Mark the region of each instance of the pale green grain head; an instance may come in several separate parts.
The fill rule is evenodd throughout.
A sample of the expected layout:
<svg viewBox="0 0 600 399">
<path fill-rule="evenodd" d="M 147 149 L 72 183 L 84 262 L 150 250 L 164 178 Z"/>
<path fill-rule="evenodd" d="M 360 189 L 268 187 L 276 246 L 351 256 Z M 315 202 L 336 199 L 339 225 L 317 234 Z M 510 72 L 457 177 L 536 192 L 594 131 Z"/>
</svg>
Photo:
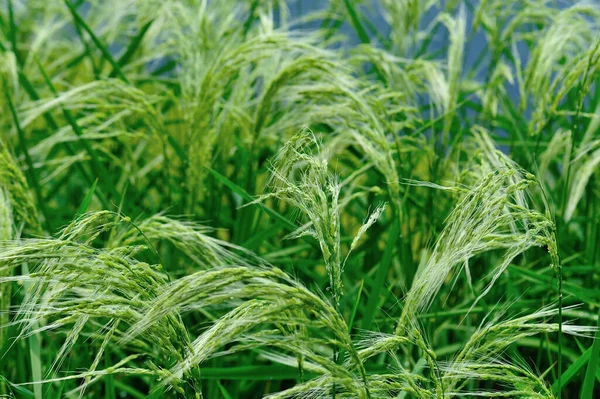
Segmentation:
<svg viewBox="0 0 600 399">
<path fill-rule="evenodd" d="M 13 238 L 13 223 L 12 206 L 7 192 L 5 188 L 1 186 L 0 191 L 0 241 L 7 241 Z"/>
<path fill-rule="evenodd" d="M 14 216 L 15 223 L 24 225 L 25 231 L 34 234 L 41 234 L 42 230 L 38 217 L 37 209 L 32 195 L 25 178 L 15 160 L 8 150 L 4 143 L 0 140 L 0 183 L 5 189 L 5 193 L 8 197 L 12 206 L 12 212 Z"/>
<path fill-rule="evenodd" d="M 579 203 L 586 191 L 591 189 L 588 184 L 597 170 L 600 163 L 600 140 L 595 140 L 577 151 L 571 165 L 573 169 L 570 174 L 569 189 L 569 193 L 565 207 L 564 219 L 568 221 L 572 218 Z"/>
<path fill-rule="evenodd" d="M 295 207 L 304 215 L 309 223 L 290 235 L 292 237 L 311 236 L 318 240 L 330 279 L 330 284 L 334 302 L 338 304 L 342 293 L 342 262 L 340 244 L 340 213 L 339 205 L 340 185 L 337 177 L 329 173 L 326 155 L 321 149 L 321 145 L 310 130 L 302 130 L 287 143 L 278 154 L 273 163 L 272 175 L 268 185 L 272 192 L 259 197 L 258 201 L 273 197 L 283 200 Z"/>
<path fill-rule="evenodd" d="M 413 284 L 406 298 L 402 316 L 396 331 L 401 333 L 416 315 L 429 307 L 442 285 L 450 275 L 468 267 L 470 258 L 491 250 L 499 250 L 503 252 L 501 260 L 496 264 L 490 265 L 489 282 L 480 293 L 472 306 L 485 296 L 502 273 L 515 258 L 532 247 L 549 245 L 553 223 L 547 217 L 532 208 L 528 199 L 528 191 L 535 182 L 534 176 L 522 170 L 505 155 L 494 149 L 489 137 L 483 129 L 474 129 L 474 142 L 480 150 L 480 156 L 475 158 L 463 179 L 454 189 L 459 198 L 457 204 L 446 220 L 445 225 L 434 247 L 431 255 L 418 271 Z"/>
</svg>

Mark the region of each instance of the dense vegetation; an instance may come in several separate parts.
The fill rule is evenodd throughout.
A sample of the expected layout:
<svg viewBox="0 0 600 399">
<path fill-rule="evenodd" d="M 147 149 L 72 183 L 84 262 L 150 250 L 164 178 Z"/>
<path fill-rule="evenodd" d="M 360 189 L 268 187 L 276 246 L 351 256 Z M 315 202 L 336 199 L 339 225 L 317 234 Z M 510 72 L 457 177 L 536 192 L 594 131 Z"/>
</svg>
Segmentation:
<svg viewBox="0 0 600 399">
<path fill-rule="evenodd" d="M 359 1 L 331 0 L 318 12 L 291 17 L 289 8 L 302 4 L 280 0 L 26 0 L 2 0 L 0 18 L 0 396 L 29 398 L 90 397 L 303 398 L 600 397 L 600 340 L 594 340 L 600 307 L 600 172 L 600 6 L 595 2 L 562 4 L 549 0 Z M 386 27 L 374 22 L 376 12 L 385 17 Z"/>
</svg>

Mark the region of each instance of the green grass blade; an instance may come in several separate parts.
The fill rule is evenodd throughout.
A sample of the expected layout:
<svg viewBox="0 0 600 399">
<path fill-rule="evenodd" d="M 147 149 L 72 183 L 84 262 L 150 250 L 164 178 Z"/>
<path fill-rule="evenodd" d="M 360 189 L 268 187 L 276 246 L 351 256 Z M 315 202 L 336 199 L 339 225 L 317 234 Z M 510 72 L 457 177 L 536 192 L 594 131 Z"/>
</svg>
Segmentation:
<svg viewBox="0 0 600 399">
<path fill-rule="evenodd" d="M 591 352 L 591 348 L 585 352 L 562 373 L 561 377 L 554 382 L 552 386 L 552 391 L 556 394 L 564 389 L 564 388 L 579 372 L 589 361 Z"/>
<path fill-rule="evenodd" d="M 344 4 L 350 18 L 351 23 L 359 38 L 361 42 L 366 44 L 371 42 L 368 34 L 362 24 L 360 20 L 359 14 L 353 2 L 349 0 L 344 0 Z"/>
<path fill-rule="evenodd" d="M 4 383 L 9 386 L 10 386 L 12 390 L 18 393 L 20 395 L 17 397 L 28 398 L 35 398 L 37 399 L 34 393 L 28 389 L 22 386 L 18 385 L 11 384 L 6 378 L 1 375 L 0 376 L 0 382 Z"/>
<path fill-rule="evenodd" d="M 216 171 L 211 168 L 207 168 L 210 174 L 235 193 L 239 195 L 243 199 L 246 201 L 253 201 L 254 199 L 251 195 L 247 193 L 244 189 L 233 182 L 223 175 Z M 296 224 L 290 221 L 279 213 L 267 207 L 260 203 L 256 204 L 270 216 L 281 223 L 289 231 L 295 231 L 298 227 Z"/>
<path fill-rule="evenodd" d="M 600 306 L 600 292 L 584 288 L 573 283 L 567 282 L 563 282 L 563 292 L 566 294 L 571 295 L 579 300 L 594 306 Z M 552 287 L 553 278 L 543 274 L 511 265 L 508 268 L 509 272 L 519 275 L 529 281 L 538 283 L 542 283 L 548 287 Z"/>
<path fill-rule="evenodd" d="M 370 288 L 369 296 L 361 326 L 364 329 L 369 330 L 375 317 L 377 307 L 380 300 L 380 296 L 389 268 L 391 264 L 400 228 L 399 221 L 396 215 L 394 213 L 394 220 L 390 229 L 384 252 L 380 261 L 377 267 L 375 278 L 372 282 Z"/>
<path fill-rule="evenodd" d="M 110 53 L 108 49 L 96 35 L 77 11 L 74 6 L 69 0 L 64 0 L 65 5 L 67 6 L 76 24 L 84 29 L 90 36 L 90 37 L 96 46 L 101 52 L 104 57 L 110 64 L 118 77 L 124 81 L 128 82 L 127 78 L 122 71 L 119 65 L 114 59 Z"/>
<path fill-rule="evenodd" d="M 42 399 L 42 382 L 41 347 L 39 333 L 31 335 L 28 339 L 29 347 L 29 355 L 31 367 L 33 387 L 35 399 Z M 29 275 L 29 270 L 28 266 L 25 262 L 22 266 L 23 275 Z M 31 283 L 25 282 L 23 287 L 28 291 Z M 36 330 L 39 326 L 37 322 L 31 327 Z"/>
<path fill-rule="evenodd" d="M 76 217 L 85 213 L 88 209 L 95 192 L 98 180 L 99 179 L 96 179 L 93 184 L 88 191 L 82 202 L 79 207 L 76 214 Z"/>
<path fill-rule="evenodd" d="M 364 277 L 361 281 L 358 292 L 356 296 L 356 300 L 354 304 L 350 318 L 348 322 L 348 332 L 351 333 L 355 318 L 360 301 L 362 292 L 364 285 Z"/>
<path fill-rule="evenodd" d="M 217 385 L 224 399 L 232 399 L 232 397 L 225 388 L 219 381 L 217 381 Z"/>
<path fill-rule="evenodd" d="M 350 21 L 352 26 L 356 32 L 360 41 L 365 44 L 371 43 L 369 36 L 360 19 L 359 12 L 355 6 L 354 2 L 350 0 L 344 0 L 344 4 L 347 12 L 350 18 Z M 385 76 L 380 69 L 378 65 L 374 65 L 374 70 L 379 81 L 386 82 Z"/>
<path fill-rule="evenodd" d="M 600 370 L 598 367 L 598 362 L 600 355 L 600 312 L 598 315 L 598 329 L 595 334 L 594 339 L 592 346 L 586 353 L 591 350 L 589 358 L 588 366 L 586 371 L 584 380 L 582 388 L 581 399 L 592 399 L 593 397 L 595 380 L 596 373 Z"/>
<path fill-rule="evenodd" d="M 119 59 L 117 63 L 119 67 L 123 67 L 129 63 L 142 41 L 146 33 L 154 21 L 153 19 L 147 23 L 142 27 L 138 33 L 131 41 L 125 52 L 123 54 Z M 114 68 L 109 75 L 109 78 L 113 78 L 117 76 L 120 72 Z"/>
</svg>

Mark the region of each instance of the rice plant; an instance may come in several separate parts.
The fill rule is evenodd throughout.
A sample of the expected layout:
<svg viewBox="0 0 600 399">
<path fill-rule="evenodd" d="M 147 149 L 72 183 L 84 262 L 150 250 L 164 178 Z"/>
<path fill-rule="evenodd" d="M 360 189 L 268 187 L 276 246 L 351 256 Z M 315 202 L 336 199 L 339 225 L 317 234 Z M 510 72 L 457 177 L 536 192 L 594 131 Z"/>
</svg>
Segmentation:
<svg viewBox="0 0 600 399">
<path fill-rule="evenodd" d="M 451 398 L 455 397 L 590 398 L 600 396 L 600 296 L 599 221 L 600 7 L 594 2 L 499 0 L 358 1 L 332 0 L 311 6 L 301 0 L 153 1 L 2 0 L 0 8 L 0 397 L 31 398 Z"/>
</svg>

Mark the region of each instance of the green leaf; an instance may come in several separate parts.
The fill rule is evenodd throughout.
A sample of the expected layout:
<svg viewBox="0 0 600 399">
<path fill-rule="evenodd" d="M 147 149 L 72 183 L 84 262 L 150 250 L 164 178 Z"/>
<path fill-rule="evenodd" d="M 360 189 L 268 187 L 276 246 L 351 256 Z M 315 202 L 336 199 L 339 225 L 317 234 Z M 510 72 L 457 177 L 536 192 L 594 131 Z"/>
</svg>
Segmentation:
<svg viewBox="0 0 600 399">
<path fill-rule="evenodd" d="M 350 318 L 348 322 L 348 332 L 351 333 L 356 314 L 357 312 L 358 306 L 360 302 L 362 292 L 364 285 L 364 277 L 361 281 L 354 305 L 352 311 Z"/>
<path fill-rule="evenodd" d="M 232 397 L 231 396 L 219 381 L 217 381 L 217 385 L 220 391 L 223 396 L 224 399 L 232 399 Z"/>
<path fill-rule="evenodd" d="M 90 36 L 90 37 L 96 46 L 101 52 L 104 57 L 111 65 L 116 73 L 123 81 L 128 82 L 127 78 L 123 73 L 118 63 L 114 59 L 110 53 L 108 49 L 96 35 L 77 11 L 73 5 L 71 4 L 69 0 L 64 0 L 65 5 L 69 8 L 70 13 L 71 13 L 76 24 L 84 29 Z"/>
<path fill-rule="evenodd" d="M 344 4 L 350 18 L 351 23 L 357 34 L 362 43 L 370 43 L 370 39 L 360 20 L 359 14 L 355 6 L 354 1 L 344 0 Z"/>
<path fill-rule="evenodd" d="M 141 42 L 146 33 L 154 21 L 155 20 L 151 20 L 143 26 L 135 37 L 131 41 L 125 52 L 123 54 L 119 59 L 117 63 L 120 67 L 127 65 L 135 53 L 139 46 Z M 120 73 L 118 69 L 113 68 L 113 69 L 109 75 L 109 79 L 115 77 Z"/>
<path fill-rule="evenodd" d="M 84 199 L 77 210 L 76 217 L 85 213 L 88 209 L 95 192 L 98 180 L 99 179 L 96 179 L 93 184 L 88 191 Z"/>
<path fill-rule="evenodd" d="M 35 399 L 42 399 L 42 382 L 41 348 L 39 332 L 31 335 L 28 339 L 29 347 L 29 356 L 31 368 L 34 393 Z M 28 266 L 25 262 L 22 266 L 23 275 L 29 275 L 29 270 Z M 31 284 L 28 281 L 23 284 L 27 291 L 26 301 L 29 295 L 29 288 Z M 36 321 L 31 327 L 34 330 L 40 327 Z"/>
<path fill-rule="evenodd" d="M 564 293 L 571 295 L 581 301 L 596 306 L 600 306 L 600 293 L 595 290 L 590 290 L 573 283 L 563 282 L 563 289 Z M 514 273 L 521 276 L 527 280 L 539 283 L 541 282 L 549 287 L 553 287 L 553 277 L 512 265 L 508 267 L 509 272 Z"/>
<path fill-rule="evenodd" d="M 591 352 L 591 348 L 585 352 L 562 373 L 561 377 L 554 382 L 552 386 L 552 391 L 556 394 L 563 390 L 565 386 L 569 383 L 588 362 Z"/>
<path fill-rule="evenodd" d="M 594 391 L 595 377 L 600 368 L 598 368 L 598 360 L 600 356 L 600 312 L 598 315 L 598 329 L 595 334 L 593 343 L 591 348 L 589 348 L 586 352 L 590 352 L 588 365 L 585 376 L 582 388 L 581 399 L 592 399 Z"/>
<path fill-rule="evenodd" d="M 243 199 L 247 201 L 251 201 L 255 199 L 249 194 L 241 187 L 236 184 L 218 172 L 212 169 L 213 168 L 206 167 L 209 173 Z M 295 231 L 298 227 L 296 224 L 290 221 L 286 218 L 277 212 L 269 208 L 262 204 L 258 203 L 257 205 L 270 216 L 276 220 L 282 223 L 285 228 L 290 231 Z"/>
<path fill-rule="evenodd" d="M 377 266 L 376 276 L 370 287 L 370 293 L 361 327 L 366 330 L 370 329 L 376 313 L 376 309 L 380 300 L 380 296 L 389 268 L 391 264 L 400 228 L 398 219 L 396 215 L 394 215 L 394 221 L 392 222 L 392 226 L 388 234 L 388 238 L 383 255 Z"/>
</svg>

